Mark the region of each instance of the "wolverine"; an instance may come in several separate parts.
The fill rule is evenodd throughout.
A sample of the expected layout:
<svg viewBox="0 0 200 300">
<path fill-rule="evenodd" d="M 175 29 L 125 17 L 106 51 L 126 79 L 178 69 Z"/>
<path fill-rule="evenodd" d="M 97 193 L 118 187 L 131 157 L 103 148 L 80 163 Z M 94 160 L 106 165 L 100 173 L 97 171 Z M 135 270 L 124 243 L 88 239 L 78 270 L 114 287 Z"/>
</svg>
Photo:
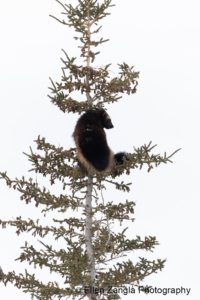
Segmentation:
<svg viewBox="0 0 200 300">
<path fill-rule="evenodd" d="M 110 129 L 114 127 L 112 123 L 111 119 L 107 112 L 103 109 L 89 109 L 78 119 L 73 135 L 77 149 L 77 154 L 79 165 L 83 171 L 87 173 L 87 175 L 93 176 L 97 173 L 102 172 L 110 172 L 115 163 L 115 161 L 120 164 L 124 163 L 123 162 L 123 157 L 127 158 L 126 153 L 124 152 L 120 152 L 114 155 L 113 151 L 109 147 L 107 143 L 106 134 L 103 128 Z"/>
</svg>

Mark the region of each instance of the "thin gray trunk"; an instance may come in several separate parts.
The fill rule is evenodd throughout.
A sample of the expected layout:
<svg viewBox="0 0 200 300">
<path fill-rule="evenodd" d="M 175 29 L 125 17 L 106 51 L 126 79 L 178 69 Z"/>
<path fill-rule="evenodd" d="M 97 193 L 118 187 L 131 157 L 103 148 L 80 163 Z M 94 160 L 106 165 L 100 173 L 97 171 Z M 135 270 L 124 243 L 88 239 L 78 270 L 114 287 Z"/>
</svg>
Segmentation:
<svg viewBox="0 0 200 300">
<path fill-rule="evenodd" d="M 94 281 L 95 279 L 95 261 L 93 248 L 92 243 L 92 236 L 91 232 L 92 228 L 92 214 L 91 216 L 92 208 L 92 196 L 93 182 L 93 178 L 92 176 L 88 176 L 88 183 L 86 197 L 86 226 L 85 233 L 86 245 L 86 249 L 89 260 L 89 275 L 91 280 Z M 87 68 L 91 67 L 90 66 L 90 20 L 89 11 L 90 7 L 89 4 L 89 0 L 88 3 L 88 30 L 88 34 L 89 40 L 87 58 Z M 88 90 L 86 93 L 87 99 L 88 102 L 92 102 L 92 100 L 89 91 L 89 82 L 88 73 L 89 73 L 87 70 L 86 81 L 86 82 Z M 92 298 L 92 294 L 88 294 L 88 296 L 89 300 L 93 299 Z M 91 284 L 93 285 L 88 288 L 93 288 L 95 284 Z"/>
<path fill-rule="evenodd" d="M 92 208 L 92 195 L 93 181 L 93 177 L 89 176 L 88 177 L 88 184 L 86 198 L 86 212 L 87 210 L 86 217 L 86 228 L 85 233 L 86 245 L 86 249 L 89 260 L 89 274 L 92 281 L 96 280 L 95 279 L 95 264 L 94 253 L 92 245 L 92 237 L 91 233 L 92 225 L 92 214 L 91 216 Z M 88 298 L 91 299 L 92 295 L 90 294 L 89 293 Z M 90 288 L 94 287 L 94 285 L 93 285 L 88 288 Z"/>
</svg>

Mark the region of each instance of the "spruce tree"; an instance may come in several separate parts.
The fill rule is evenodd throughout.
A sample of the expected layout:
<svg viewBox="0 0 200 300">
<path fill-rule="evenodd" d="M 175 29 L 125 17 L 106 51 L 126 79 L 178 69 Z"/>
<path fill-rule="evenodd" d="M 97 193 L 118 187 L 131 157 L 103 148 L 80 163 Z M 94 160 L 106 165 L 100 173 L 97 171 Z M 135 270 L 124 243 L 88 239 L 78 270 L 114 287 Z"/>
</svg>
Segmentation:
<svg viewBox="0 0 200 300">
<path fill-rule="evenodd" d="M 124 159 L 123 165 L 115 165 L 110 173 L 98 173 L 94 177 L 88 176 L 80 169 L 77 163 L 76 149 L 72 148 L 68 150 L 54 146 L 39 136 L 36 142 L 40 154 L 34 154 L 32 150 L 27 156 L 33 167 L 30 171 L 34 171 L 48 177 L 52 186 L 59 180 L 63 183 L 63 190 L 67 189 L 67 195 L 64 191 L 59 197 L 52 194 L 32 179 L 10 179 L 5 171 L 0 173 L 1 177 L 9 187 L 13 187 L 21 193 L 20 199 L 29 204 L 33 199 L 37 207 L 41 204 L 45 213 L 51 210 L 58 210 L 65 217 L 53 220 L 58 226 L 41 226 L 38 221 L 30 220 L 22 220 L 20 216 L 13 220 L 6 221 L 0 220 L 3 229 L 9 224 L 16 227 L 18 235 L 25 231 L 30 232 L 43 238 L 48 234 L 52 234 L 56 240 L 64 239 L 67 247 L 58 251 L 54 250 L 53 246 L 46 244 L 45 240 L 40 242 L 43 248 L 39 251 L 26 243 L 18 260 L 25 261 L 40 267 L 46 266 L 50 271 L 61 275 L 64 280 L 64 288 L 55 282 L 43 283 L 32 274 L 25 270 L 24 274 L 17 274 L 13 271 L 6 274 L 0 268 L 0 279 L 5 285 L 9 282 L 14 283 L 17 288 L 22 288 L 24 292 L 29 292 L 34 299 L 54 299 L 55 295 L 59 299 L 71 296 L 81 299 L 85 297 L 92 299 L 116 299 L 120 297 L 117 289 L 130 287 L 135 288 L 143 285 L 141 281 L 151 274 L 156 272 L 164 267 L 165 260 L 149 261 L 143 257 L 135 264 L 129 259 L 114 263 L 118 259 L 123 257 L 131 251 L 139 249 L 150 251 L 159 243 L 155 237 L 149 236 L 142 239 L 138 236 L 131 240 L 126 237 L 126 227 L 116 234 L 110 224 L 118 222 L 123 225 L 123 221 L 133 221 L 135 202 L 126 200 L 120 203 L 104 200 L 103 192 L 106 186 L 113 185 L 119 190 L 129 193 L 130 183 L 120 182 L 117 178 L 124 174 L 130 175 L 130 171 L 147 164 L 148 172 L 154 167 L 164 163 L 171 162 L 170 158 L 176 151 L 171 156 L 149 154 L 154 147 L 150 143 L 139 148 L 134 148 L 134 152 L 128 154 L 128 160 Z M 122 98 L 121 94 L 125 93 L 129 95 L 136 93 L 137 82 L 140 73 L 136 71 L 126 63 L 118 64 L 120 71 L 118 77 L 110 78 L 109 73 L 110 64 L 97 68 L 94 63 L 96 56 L 101 52 L 95 52 L 97 46 L 108 41 L 103 39 L 94 40 L 94 35 L 100 31 L 99 21 L 109 15 L 108 9 L 114 6 L 111 0 L 106 0 L 101 4 L 96 0 L 78 0 L 78 4 L 75 8 L 70 4 L 64 4 L 56 0 L 63 8 L 64 20 L 51 16 L 62 24 L 74 28 L 77 33 L 75 39 L 81 42 L 80 48 L 83 65 L 76 65 L 76 57 L 71 57 L 64 51 L 62 83 L 54 83 L 51 78 L 52 85 L 50 99 L 62 112 L 79 114 L 89 109 L 106 108 L 106 104 L 113 103 Z M 80 91 L 86 101 L 81 101 L 71 98 L 73 91 Z M 81 219 L 65 213 L 70 209 L 74 211 L 78 210 L 82 215 Z M 108 292 L 112 286 L 112 294 Z M 105 266 L 109 263 L 109 268 Z"/>
</svg>

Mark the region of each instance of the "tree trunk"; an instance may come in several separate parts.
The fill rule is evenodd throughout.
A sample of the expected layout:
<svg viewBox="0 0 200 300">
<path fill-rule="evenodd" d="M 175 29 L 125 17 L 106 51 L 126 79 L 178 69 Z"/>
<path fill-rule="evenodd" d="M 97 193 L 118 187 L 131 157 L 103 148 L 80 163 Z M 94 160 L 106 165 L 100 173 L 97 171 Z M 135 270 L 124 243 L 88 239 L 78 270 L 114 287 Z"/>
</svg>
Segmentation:
<svg viewBox="0 0 200 300">
<path fill-rule="evenodd" d="M 91 233 L 92 227 L 92 214 L 91 216 L 92 208 L 92 196 L 93 182 L 93 178 L 92 176 L 88 176 L 88 184 L 86 198 L 86 228 L 85 232 L 86 244 L 86 249 L 89 260 L 89 274 L 92 281 L 96 280 L 95 279 L 95 264 L 94 253 L 92 245 L 92 237 Z M 88 298 L 91 299 L 92 295 L 90 294 L 89 293 Z M 91 287 L 91 290 L 94 286 L 92 283 L 92 286 L 89 286 L 89 290 Z"/>
</svg>

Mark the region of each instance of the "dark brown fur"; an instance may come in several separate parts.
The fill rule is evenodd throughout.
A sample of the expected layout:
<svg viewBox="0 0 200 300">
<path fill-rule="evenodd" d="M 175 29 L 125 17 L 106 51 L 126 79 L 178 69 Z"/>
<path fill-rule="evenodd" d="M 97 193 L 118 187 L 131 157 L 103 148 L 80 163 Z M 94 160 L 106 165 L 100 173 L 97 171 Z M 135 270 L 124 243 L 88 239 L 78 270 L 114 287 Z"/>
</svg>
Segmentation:
<svg viewBox="0 0 200 300">
<path fill-rule="evenodd" d="M 123 158 L 128 159 L 125 152 L 120 152 L 114 155 L 113 151 L 109 147 L 107 143 L 106 134 L 103 128 L 109 129 L 113 127 L 110 117 L 104 109 L 96 109 L 87 111 L 78 119 L 73 135 L 77 149 L 77 153 L 79 165 L 83 171 L 92 176 L 99 172 L 110 172 L 115 163 L 115 161 L 119 164 L 123 164 Z"/>
<path fill-rule="evenodd" d="M 114 154 L 108 146 L 105 132 L 103 128 L 107 128 L 108 129 L 113 127 L 111 120 L 109 116 L 104 109 L 96 109 L 94 110 L 89 110 L 82 115 L 79 119 L 76 125 L 73 135 L 76 144 L 77 150 L 77 154 L 80 166 L 88 175 L 93 176 L 99 172 L 105 172 L 110 171 L 114 164 Z"/>
</svg>

